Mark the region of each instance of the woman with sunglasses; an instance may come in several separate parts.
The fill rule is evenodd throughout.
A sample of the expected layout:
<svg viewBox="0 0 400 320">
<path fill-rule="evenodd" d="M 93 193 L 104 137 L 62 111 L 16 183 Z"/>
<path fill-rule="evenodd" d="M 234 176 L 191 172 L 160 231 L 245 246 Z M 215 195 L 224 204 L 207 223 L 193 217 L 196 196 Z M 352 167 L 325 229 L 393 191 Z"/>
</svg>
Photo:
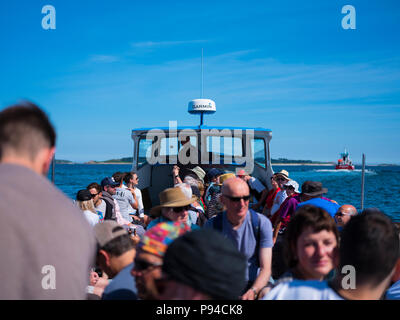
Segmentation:
<svg viewBox="0 0 400 320">
<path fill-rule="evenodd" d="M 289 222 L 291 218 L 294 214 L 296 210 L 297 204 L 300 203 L 299 186 L 297 182 L 293 180 L 290 180 L 283 185 L 281 189 L 285 190 L 287 196 L 285 200 L 280 207 L 275 216 L 273 220 L 274 229 L 273 240 L 275 244 L 279 234 L 283 235 Z"/>
<path fill-rule="evenodd" d="M 84 189 L 77 191 L 76 200 L 76 202 L 77 206 L 81 209 L 86 219 L 93 228 L 98 222 L 99 224 L 99 217 L 94 207 L 93 201 L 92 199 L 92 195 L 88 190 Z"/>
<path fill-rule="evenodd" d="M 271 210 L 274 202 L 276 198 L 279 191 L 281 191 L 281 190 L 278 183 L 277 184 L 276 178 L 277 177 L 273 176 L 271 178 L 271 183 L 272 187 L 269 191 L 267 195 L 265 205 L 263 209 L 263 214 L 265 214 L 269 219 L 271 216 Z"/>
</svg>

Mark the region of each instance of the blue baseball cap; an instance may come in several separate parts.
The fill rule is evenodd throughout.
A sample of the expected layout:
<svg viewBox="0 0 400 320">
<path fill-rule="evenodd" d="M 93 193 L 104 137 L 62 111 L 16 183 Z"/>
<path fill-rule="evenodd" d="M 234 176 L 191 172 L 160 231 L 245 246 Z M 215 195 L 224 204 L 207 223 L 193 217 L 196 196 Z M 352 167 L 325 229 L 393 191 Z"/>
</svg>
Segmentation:
<svg viewBox="0 0 400 320">
<path fill-rule="evenodd" d="M 101 182 L 101 187 L 104 188 L 106 186 L 119 186 L 120 184 L 116 182 L 115 181 L 112 177 L 105 177 Z"/>
<path fill-rule="evenodd" d="M 209 181 L 211 181 L 211 179 L 215 177 L 223 174 L 224 172 L 221 170 L 217 168 L 211 168 L 207 173 L 206 175 Z"/>
</svg>

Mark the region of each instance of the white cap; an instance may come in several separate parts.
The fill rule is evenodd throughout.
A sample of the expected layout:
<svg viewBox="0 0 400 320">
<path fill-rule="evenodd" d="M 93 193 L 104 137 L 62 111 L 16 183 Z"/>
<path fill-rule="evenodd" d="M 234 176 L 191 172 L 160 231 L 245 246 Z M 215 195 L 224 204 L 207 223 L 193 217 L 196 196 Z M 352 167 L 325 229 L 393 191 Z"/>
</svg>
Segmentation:
<svg viewBox="0 0 400 320">
<path fill-rule="evenodd" d="M 283 185 L 285 186 L 292 186 L 295 190 L 296 193 L 299 193 L 299 185 L 296 181 L 292 180 L 290 180 Z"/>
</svg>

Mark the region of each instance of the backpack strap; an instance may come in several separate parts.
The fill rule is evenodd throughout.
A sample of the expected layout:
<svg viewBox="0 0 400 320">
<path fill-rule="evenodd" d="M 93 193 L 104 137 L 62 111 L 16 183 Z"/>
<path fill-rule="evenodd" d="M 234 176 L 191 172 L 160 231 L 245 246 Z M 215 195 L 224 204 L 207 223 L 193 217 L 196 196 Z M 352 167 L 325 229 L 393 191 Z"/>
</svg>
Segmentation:
<svg viewBox="0 0 400 320">
<path fill-rule="evenodd" d="M 223 228 L 223 214 L 226 212 L 222 212 L 218 214 L 213 218 L 213 229 L 217 230 L 221 232 L 222 232 Z"/>
<path fill-rule="evenodd" d="M 260 265 L 259 260 L 260 239 L 260 220 L 258 215 L 255 211 L 251 210 L 249 210 L 251 214 L 251 221 L 255 239 L 256 241 L 256 245 L 254 253 L 251 259 L 255 259 L 256 263 L 258 266 Z"/>
<path fill-rule="evenodd" d="M 106 210 L 104 220 L 116 220 L 116 218 L 114 212 L 115 208 L 114 210 L 113 202 L 112 204 L 109 199 L 105 198 L 102 198 L 102 199 L 106 204 Z"/>
</svg>

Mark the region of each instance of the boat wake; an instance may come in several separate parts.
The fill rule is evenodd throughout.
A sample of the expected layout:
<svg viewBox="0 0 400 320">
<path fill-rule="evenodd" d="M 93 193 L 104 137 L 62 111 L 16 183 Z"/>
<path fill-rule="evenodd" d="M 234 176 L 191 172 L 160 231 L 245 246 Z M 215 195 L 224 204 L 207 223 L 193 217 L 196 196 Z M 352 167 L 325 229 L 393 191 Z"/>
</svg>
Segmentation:
<svg viewBox="0 0 400 320">
<path fill-rule="evenodd" d="M 347 170 L 343 169 L 339 170 L 333 169 L 318 169 L 313 171 L 318 172 L 324 172 L 340 174 L 349 174 L 358 173 L 362 173 L 362 169 Z M 365 172 L 365 174 L 377 174 L 375 171 L 366 169 Z"/>
</svg>

